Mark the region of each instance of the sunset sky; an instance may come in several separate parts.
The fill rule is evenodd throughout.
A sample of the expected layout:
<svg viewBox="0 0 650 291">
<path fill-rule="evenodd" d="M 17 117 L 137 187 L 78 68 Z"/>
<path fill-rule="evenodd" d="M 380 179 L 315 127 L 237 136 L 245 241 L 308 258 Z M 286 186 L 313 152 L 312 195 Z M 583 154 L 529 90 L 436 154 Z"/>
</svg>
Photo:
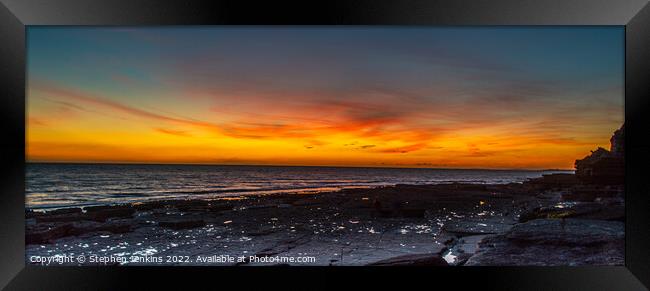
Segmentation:
<svg viewBox="0 0 650 291">
<path fill-rule="evenodd" d="M 59 162 L 198 163 L 215 164 L 366 166 L 447 168 L 572 169 L 575 159 L 583 157 L 598 146 L 609 148 L 609 137 L 623 122 L 624 30 L 620 27 L 495 27 L 488 28 L 380 27 L 275 27 L 200 27 L 142 28 L 28 27 L 27 161 Z"/>
</svg>

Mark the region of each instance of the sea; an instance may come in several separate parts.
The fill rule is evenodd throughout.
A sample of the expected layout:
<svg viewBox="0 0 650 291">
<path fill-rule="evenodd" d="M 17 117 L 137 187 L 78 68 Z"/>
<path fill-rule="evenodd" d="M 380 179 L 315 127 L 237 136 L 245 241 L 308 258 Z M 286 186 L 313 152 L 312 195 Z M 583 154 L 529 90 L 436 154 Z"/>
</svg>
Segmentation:
<svg viewBox="0 0 650 291">
<path fill-rule="evenodd" d="M 178 165 L 108 164 L 71 164 L 49 163 L 27 163 L 26 168 L 26 208 L 33 209 L 60 208 L 148 201 L 152 200 L 198 198 L 212 198 L 281 193 L 294 193 L 298 194 L 335 191 L 347 188 L 366 188 L 399 184 L 434 184 L 460 182 L 464 183 L 495 184 L 518 183 L 547 174 L 556 173 L 570 173 L 574 171 L 547 170 L 543 171 L 531 170 L 438 169 L 406 168 L 367 168 L 345 167 L 284 166 Z"/>
</svg>

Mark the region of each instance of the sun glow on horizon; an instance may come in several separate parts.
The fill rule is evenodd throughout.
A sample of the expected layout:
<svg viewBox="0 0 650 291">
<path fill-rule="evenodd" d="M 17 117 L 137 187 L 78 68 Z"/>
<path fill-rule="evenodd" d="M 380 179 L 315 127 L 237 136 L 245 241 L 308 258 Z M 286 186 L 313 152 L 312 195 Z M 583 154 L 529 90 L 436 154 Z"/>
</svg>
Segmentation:
<svg viewBox="0 0 650 291">
<path fill-rule="evenodd" d="M 433 28 L 315 29 L 151 28 L 65 28 L 29 27 L 28 32 L 28 73 L 26 152 L 28 161 L 51 162 L 94 162 L 352 166 L 389 167 L 525 169 L 572 169 L 574 161 L 599 146 L 608 148 L 610 135 L 623 123 L 622 30 L 618 28 L 495 28 L 487 29 Z"/>
</svg>

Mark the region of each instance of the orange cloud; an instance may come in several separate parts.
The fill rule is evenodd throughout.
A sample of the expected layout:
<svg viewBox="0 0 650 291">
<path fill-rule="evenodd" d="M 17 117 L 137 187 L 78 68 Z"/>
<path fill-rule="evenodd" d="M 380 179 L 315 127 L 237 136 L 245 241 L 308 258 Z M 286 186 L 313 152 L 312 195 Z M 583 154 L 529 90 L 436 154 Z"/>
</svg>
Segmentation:
<svg viewBox="0 0 650 291">
<path fill-rule="evenodd" d="M 28 117 L 27 122 L 28 125 L 31 126 L 43 126 L 48 124 L 40 119 L 33 117 Z"/>
<path fill-rule="evenodd" d="M 188 137 L 191 135 L 185 131 L 179 130 L 168 129 L 162 128 L 155 128 L 156 131 L 163 133 L 177 136 Z"/>
<path fill-rule="evenodd" d="M 418 144 L 414 144 L 406 146 L 400 147 L 391 148 L 378 150 L 377 152 L 384 153 L 408 153 L 414 151 L 416 151 L 422 149 L 427 146 L 425 145 L 427 144 L 420 143 Z"/>
<path fill-rule="evenodd" d="M 523 118 L 521 108 L 534 104 L 513 96 L 491 97 L 477 97 L 469 104 L 453 100 L 443 104 L 422 103 L 418 94 L 406 94 L 402 103 L 400 96 L 360 99 L 340 100 L 331 96 L 321 95 L 302 99 L 292 96 L 277 100 L 251 97 L 249 103 L 224 98 L 224 103 L 216 107 L 194 108 L 195 112 L 181 110 L 184 104 L 179 102 L 179 108 L 160 105 L 167 111 L 154 112 L 104 96 L 45 82 L 30 82 L 30 88 L 42 99 L 57 103 L 56 107 L 43 106 L 37 114 L 32 109 L 28 110 L 28 159 L 36 160 L 219 163 L 244 163 L 267 164 L 438 167 L 529 168 L 570 168 L 574 160 L 596 146 L 606 145 L 615 125 L 610 129 L 584 122 L 591 119 L 591 115 L 572 114 L 551 106 L 532 112 L 529 117 Z M 54 119 L 56 125 L 38 117 L 55 114 L 67 117 Z M 512 111 L 497 109 L 511 103 L 518 104 L 519 109 Z M 58 112 L 60 105 L 77 110 L 78 114 Z"/>
</svg>

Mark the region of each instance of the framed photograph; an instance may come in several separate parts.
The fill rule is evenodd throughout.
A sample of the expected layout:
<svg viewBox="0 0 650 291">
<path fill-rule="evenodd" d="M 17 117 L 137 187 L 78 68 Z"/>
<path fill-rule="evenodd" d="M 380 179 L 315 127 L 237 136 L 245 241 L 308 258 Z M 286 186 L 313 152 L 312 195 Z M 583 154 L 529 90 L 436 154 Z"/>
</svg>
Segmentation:
<svg viewBox="0 0 650 291">
<path fill-rule="evenodd" d="M 350 279 L 363 287 L 450 283 L 465 287 L 504 290 L 646 290 L 650 284 L 648 155 L 647 108 L 650 85 L 650 7 L 646 1 L 351 1 L 292 4 L 193 1 L 3 1 L 0 7 L 3 80 L 1 99 L 4 134 L 2 151 L 2 256 L 0 283 L 9 290 L 127 289 L 156 283 L 179 288 L 204 288 L 329 285 L 333 289 Z"/>
</svg>

